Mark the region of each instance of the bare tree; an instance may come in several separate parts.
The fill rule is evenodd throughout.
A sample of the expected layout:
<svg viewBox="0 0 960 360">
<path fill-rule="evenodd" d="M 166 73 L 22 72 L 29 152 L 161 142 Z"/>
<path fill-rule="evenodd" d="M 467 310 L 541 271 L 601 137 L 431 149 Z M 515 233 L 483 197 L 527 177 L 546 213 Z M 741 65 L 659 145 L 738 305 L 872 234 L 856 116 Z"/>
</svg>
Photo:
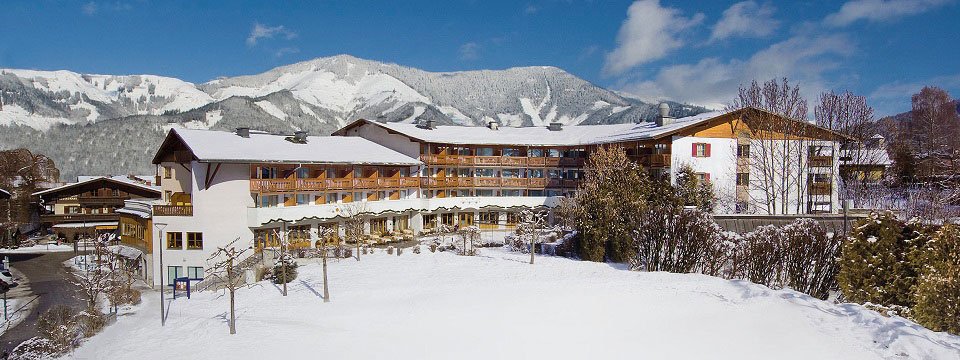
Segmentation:
<svg viewBox="0 0 960 360">
<path fill-rule="evenodd" d="M 536 212 L 528 209 L 521 212 L 521 221 L 517 226 L 517 233 L 521 241 L 526 239 L 529 244 L 530 258 L 530 265 L 534 264 L 535 254 L 535 245 L 540 241 L 542 233 L 547 225 L 547 213 L 543 211 Z"/>
<path fill-rule="evenodd" d="M 458 229 L 456 232 L 461 239 L 461 245 L 457 252 L 459 255 L 472 256 L 477 255 L 476 243 L 479 239 L 481 234 L 480 229 L 476 226 L 467 226 Z"/>
<path fill-rule="evenodd" d="M 366 203 L 358 201 L 343 205 L 340 209 L 342 214 L 346 219 L 344 223 L 346 240 L 355 242 L 356 246 L 356 259 L 360 261 L 360 253 L 363 240 L 365 217 L 367 210 Z"/>
<path fill-rule="evenodd" d="M 803 196 L 806 192 L 806 150 L 809 126 L 804 123 L 807 116 L 807 101 L 800 95 L 799 86 L 791 85 L 786 78 L 781 81 L 774 79 L 760 85 L 755 81 L 745 88 L 740 88 L 738 96 L 727 110 L 743 110 L 742 123 L 747 126 L 741 129 L 741 135 L 749 137 L 750 153 L 750 188 L 758 191 L 760 195 L 756 195 L 750 190 L 750 201 L 755 209 L 768 214 L 786 214 L 792 211 L 799 213 L 803 210 Z"/>
<path fill-rule="evenodd" d="M 878 181 L 871 173 L 876 167 L 885 165 L 889 160 L 882 137 L 878 139 L 878 126 L 874 118 L 874 109 L 868 105 L 864 96 L 859 96 L 849 92 L 837 93 L 831 91 L 821 93 L 818 104 L 814 109 L 816 124 L 857 140 L 846 142 L 841 148 L 840 160 L 846 165 L 840 175 L 845 199 L 854 200 L 856 206 L 862 206 L 869 200 L 863 197 L 869 194 L 867 186 Z"/>
<path fill-rule="evenodd" d="M 327 260 L 329 248 L 329 243 L 332 238 L 336 236 L 336 231 L 326 226 L 320 226 L 318 229 L 317 234 L 320 244 L 319 253 L 321 257 L 322 261 L 323 285 L 323 298 L 324 302 L 329 302 L 330 298 L 328 286 L 328 267 Z"/>
<path fill-rule="evenodd" d="M 86 303 L 87 309 L 90 313 L 99 313 L 98 305 L 101 297 L 111 291 L 113 277 L 109 264 L 102 263 L 109 253 L 104 242 L 97 240 L 94 243 L 93 254 L 84 255 L 88 258 L 92 255 L 95 259 L 92 265 L 84 261 L 85 271 L 78 273 L 75 280 L 73 282 L 80 290 L 78 298 Z"/>
<path fill-rule="evenodd" d="M 243 275 L 241 271 L 237 266 L 243 258 L 243 254 L 251 248 L 249 247 L 238 249 L 235 245 L 241 238 L 237 238 L 224 246 L 219 248 L 207 259 L 208 263 L 213 261 L 214 265 L 208 268 L 206 272 L 208 277 L 216 279 L 222 283 L 225 290 L 229 293 L 230 303 L 230 317 L 229 322 L 230 334 L 236 334 L 235 317 L 235 293 L 244 283 Z"/>
</svg>

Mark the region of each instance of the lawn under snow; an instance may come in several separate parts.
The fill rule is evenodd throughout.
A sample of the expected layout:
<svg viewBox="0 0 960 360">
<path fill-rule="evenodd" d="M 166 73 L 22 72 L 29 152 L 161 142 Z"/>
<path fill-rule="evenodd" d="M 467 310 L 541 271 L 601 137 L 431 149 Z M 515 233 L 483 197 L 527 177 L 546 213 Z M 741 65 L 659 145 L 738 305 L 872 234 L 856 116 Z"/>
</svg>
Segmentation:
<svg viewBox="0 0 960 360">
<path fill-rule="evenodd" d="M 69 357 L 77 359 L 300 359 L 313 358 L 472 359 L 533 358 L 566 359 L 626 358 L 671 359 L 957 359 L 960 355 L 960 337 L 932 332 L 901 318 L 887 318 L 855 305 L 834 305 L 790 291 L 778 291 L 741 281 L 729 281 L 700 275 L 634 272 L 603 264 L 540 256 L 534 266 L 527 264 L 528 256 L 485 248 L 479 257 L 462 257 L 449 253 L 388 255 L 384 253 L 330 262 L 331 303 L 322 303 L 320 265 L 301 266 L 300 277 L 289 285 L 289 297 L 281 297 L 279 287 L 265 281 L 238 293 L 238 335 L 229 335 L 225 319 L 228 301 L 218 293 L 195 293 L 192 299 L 179 298 L 170 303 L 167 327 L 160 327 L 157 293 L 145 293 L 145 302 L 137 313 L 123 317 L 86 343 Z"/>
</svg>

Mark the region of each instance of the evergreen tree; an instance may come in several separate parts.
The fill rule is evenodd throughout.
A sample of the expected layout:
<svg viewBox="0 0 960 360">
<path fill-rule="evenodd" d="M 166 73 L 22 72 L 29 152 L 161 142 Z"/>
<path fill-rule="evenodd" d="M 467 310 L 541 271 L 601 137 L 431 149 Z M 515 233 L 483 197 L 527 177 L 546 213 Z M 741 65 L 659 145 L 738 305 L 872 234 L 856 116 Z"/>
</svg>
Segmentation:
<svg viewBox="0 0 960 360">
<path fill-rule="evenodd" d="M 914 319 L 922 325 L 936 331 L 945 331 L 960 335 L 960 228 L 956 225 L 944 225 L 927 244 L 919 256 L 915 257 L 916 265 L 920 270 L 921 274 L 914 291 L 912 299 L 915 304 L 912 314 Z"/>
</svg>

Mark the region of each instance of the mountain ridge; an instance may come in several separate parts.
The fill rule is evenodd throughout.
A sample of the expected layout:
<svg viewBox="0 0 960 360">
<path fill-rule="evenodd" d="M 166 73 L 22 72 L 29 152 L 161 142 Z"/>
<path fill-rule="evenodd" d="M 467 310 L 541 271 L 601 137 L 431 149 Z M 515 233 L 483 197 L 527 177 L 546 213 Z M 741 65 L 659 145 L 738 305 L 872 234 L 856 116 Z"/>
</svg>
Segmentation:
<svg viewBox="0 0 960 360">
<path fill-rule="evenodd" d="M 228 130 L 241 126 L 280 133 L 302 130 L 325 135 L 358 118 L 380 121 L 413 122 L 434 119 L 438 124 L 476 126 L 497 120 L 504 126 L 544 126 L 552 121 L 567 124 L 599 124 L 650 121 L 657 115 L 656 104 L 618 94 L 553 66 L 528 66 L 494 70 L 431 72 L 396 64 L 363 59 L 343 54 L 279 66 L 258 74 L 218 78 L 198 84 L 160 75 L 118 75 L 84 74 L 63 70 L 52 71 L 0 69 L 0 144 L 0 148 L 23 147 L 46 154 L 54 159 L 68 179 L 80 174 L 126 174 L 152 171 L 143 149 L 156 146 L 170 127 Z M 705 108 L 669 102 L 673 108 L 672 115 L 679 117 L 705 112 Z M 114 146 L 98 143 L 62 145 L 79 139 L 116 142 Z M 124 134 L 116 136 L 96 131 Z"/>
</svg>

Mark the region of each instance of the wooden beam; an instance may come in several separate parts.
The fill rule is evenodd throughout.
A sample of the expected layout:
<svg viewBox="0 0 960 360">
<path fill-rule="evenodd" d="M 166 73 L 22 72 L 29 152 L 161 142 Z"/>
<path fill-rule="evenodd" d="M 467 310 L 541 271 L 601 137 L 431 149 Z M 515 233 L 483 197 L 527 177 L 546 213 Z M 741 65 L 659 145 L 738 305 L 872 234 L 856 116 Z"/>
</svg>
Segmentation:
<svg viewBox="0 0 960 360">
<path fill-rule="evenodd" d="M 204 188 L 207 190 L 215 178 L 222 164 L 223 163 L 217 163 L 215 167 L 214 168 L 212 174 L 210 171 L 211 163 L 207 163 L 207 172 L 205 177 L 205 181 Z"/>
</svg>

